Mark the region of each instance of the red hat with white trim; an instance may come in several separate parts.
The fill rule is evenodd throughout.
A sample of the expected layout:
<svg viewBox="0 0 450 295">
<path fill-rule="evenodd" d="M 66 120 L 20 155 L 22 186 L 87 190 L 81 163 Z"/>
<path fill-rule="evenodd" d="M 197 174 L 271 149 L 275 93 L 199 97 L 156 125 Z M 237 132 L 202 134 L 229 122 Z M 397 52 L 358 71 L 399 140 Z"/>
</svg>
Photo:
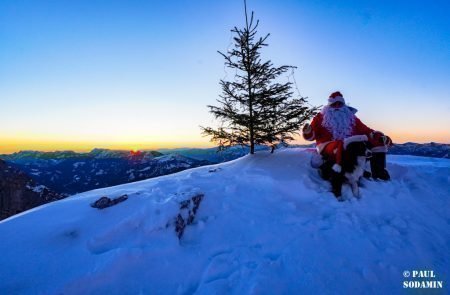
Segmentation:
<svg viewBox="0 0 450 295">
<path fill-rule="evenodd" d="M 336 102 L 340 102 L 344 104 L 345 104 L 345 101 L 342 94 L 338 91 L 336 91 L 331 94 L 328 99 L 328 105 L 330 105 Z"/>
</svg>

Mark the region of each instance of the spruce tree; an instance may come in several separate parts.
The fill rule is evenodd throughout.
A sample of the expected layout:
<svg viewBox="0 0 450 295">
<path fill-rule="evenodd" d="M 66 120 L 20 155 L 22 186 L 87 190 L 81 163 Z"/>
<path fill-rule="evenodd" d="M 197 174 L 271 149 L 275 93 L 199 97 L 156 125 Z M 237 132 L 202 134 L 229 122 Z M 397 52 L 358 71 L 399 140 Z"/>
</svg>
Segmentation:
<svg viewBox="0 0 450 295">
<path fill-rule="evenodd" d="M 255 23 L 253 11 L 249 20 L 245 6 L 245 27 L 241 29 L 235 27 L 231 30 L 234 35 L 234 48 L 225 53 L 219 52 L 224 58 L 226 66 L 236 72 L 234 81 L 220 80 L 222 92 L 218 100 L 219 106 L 208 106 L 210 112 L 220 121 L 221 126 L 215 129 L 211 127 L 201 127 L 204 135 L 211 136 L 211 141 L 217 143 L 221 149 L 236 145 L 249 146 L 251 155 L 255 150 L 255 145 L 268 145 L 272 147 L 272 153 L 277 144 L 286 142 L 293 139 L 293 135 L 298 132 L 302 124 L 311 118 L 318 109 L 306 106 L 306 97 L 293 98 L 292 82 L 279 82 L 282 75 L 295 67 L 286 65 L 279 67 L 275 67 L 270 60 L 262 62 L 260 50 L 267 45 L 266 41 L 270 34 L 257 38 L 258 19 Z"/>
</svg>

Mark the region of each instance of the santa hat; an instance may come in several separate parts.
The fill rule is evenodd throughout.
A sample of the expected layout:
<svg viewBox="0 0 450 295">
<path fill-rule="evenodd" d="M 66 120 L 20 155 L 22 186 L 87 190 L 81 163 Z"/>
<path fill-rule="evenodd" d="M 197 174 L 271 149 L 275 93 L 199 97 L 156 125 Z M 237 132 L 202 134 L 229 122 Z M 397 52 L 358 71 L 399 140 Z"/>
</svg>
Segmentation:
<svg viewBox="0 0 450 295">
<path fill-rule="evenodd" d="M 342 94 L 338 91 L 336 91 L 331 94 L 328 99 L 328 105 L 330 105 L 336 102 L 340 102 L 344 104 L 345 104 L 345 101 Z"/>
</svg>

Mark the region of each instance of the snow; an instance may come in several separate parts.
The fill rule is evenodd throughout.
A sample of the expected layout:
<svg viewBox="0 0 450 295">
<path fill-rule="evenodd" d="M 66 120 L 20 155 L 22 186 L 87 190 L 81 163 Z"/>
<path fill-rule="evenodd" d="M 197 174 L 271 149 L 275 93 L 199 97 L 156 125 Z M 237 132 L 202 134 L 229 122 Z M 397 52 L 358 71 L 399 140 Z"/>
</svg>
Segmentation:
<svg viewBox="0 0 450 295">
<path fill-rule="evenodd" d="M 160 162 L 177 161 L 184 161 L 188 160 L 183 156 L 178 154 L 168 154 L 170 155 L 165 155 L 158 157 L 154 158 L 156 159 Z"/>
<path fill-rule="evenodd" d="M 363 181 L 360 189 L 361 199 L 353 198 L 349 186 L 344 187 L 345 202 L 337 202 L 329 190 L 329 184 L 321 180 L 310 164 L 310 151 L 302 149 L 285 149 L 274 153 L 262 152 L 226 163 L 187 170 L 179 173 L 123 185 L 90 191 L 42 206 L 0 222 L 0 266 L 0 289 L 2 294 L 226 294 L 286 294 L 311 293 L 316 294 L 403 293 L 404 270 L 433 270 L 439 280 L 444 280 L 444 288 L 448 288 L 450 257 L 450 203 L 449 182 L 450 160 L 405 156 L 392 156 L 388 158 L 392 182 Z M 199 193 L 205 194 L 193 224 L 188 226 L 181 240 L 177 238 L 173 226 L 166 227 L 179 212 L 179 202 Z M 90 204 L 102 196 L 115 198 L 127 193 L 129 199 L 105 210 L 91 209 Z"/>
<path fill-rule="evenodd" d="M 37 176 L 41 176 L 39 175 L 43 172 L 36 170 L 38 169 L 32 169 L 32 172 L 28 173 L 31 175 Z"/>
<path fill-rule="evenodd" d="M 46 190 L 46 186 L 42 185 L 31 186 L 28 184 L 27 183 L 26 187 L 34 192 L 38 193 L 42 193 L 45 188 Z"/>
<path fill-rule="evenodd" d="M 46 190 L 46 186 L 42 185 L 38 185 L 34 187 L 33 190 L 34 192 L 41 193 L 45 188 Z"/>
<path fill-rule="evenodd" d="M 102 169 L 101 169 L 94 174 L 96 175 L 101 175 L 105 174 L 105 171 Z"/>
<path fill-rule="evenodd" d="M 83 162 L 75 162 L 77 163 L 73 163 L 73 167 L 76 168 L 80 168 L 78 167 L 83 166 L 87 163 Z"/>
</svg>

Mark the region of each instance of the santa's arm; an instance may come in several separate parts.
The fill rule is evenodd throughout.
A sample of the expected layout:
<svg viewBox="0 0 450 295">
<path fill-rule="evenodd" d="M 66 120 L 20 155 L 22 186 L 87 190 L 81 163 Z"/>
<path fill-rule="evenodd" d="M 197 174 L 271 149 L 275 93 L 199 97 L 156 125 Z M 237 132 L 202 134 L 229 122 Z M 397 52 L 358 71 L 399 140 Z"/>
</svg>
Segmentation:
<svg viewBox="0 0 450 295">
<path fill-rule="evenodd" d="M 356 118 L 355 125 L 356 123 L 356 128 L 359 134 L 364 134 L 368 136 L 369 141 L 374 147 L 381 146 L 388 147 L 392 145 L 392 141 L 390 137 L 386 135 L 383 134 L 383 132 L 374 130 L 365 125 L 359 118 Z"/>
<path fill-rule="evenodd" d="M 312 124 L 305 124 L 302 130 L 302 134 L 304 139 L 308 141 L 312 141 L 315 140 L 315 133 L 314 131 L 318 121 L 318 116 L 315 116 L 311 123 Z"/>
<path fill-rule="evenodd" d="M 360 119 L 355 116 L 355 126 L 358 134 L 362 134 L 367 135 L 370 139 L 370 134 L 375 131 L 374 130 L 365 125 Z"/>
</svg>

